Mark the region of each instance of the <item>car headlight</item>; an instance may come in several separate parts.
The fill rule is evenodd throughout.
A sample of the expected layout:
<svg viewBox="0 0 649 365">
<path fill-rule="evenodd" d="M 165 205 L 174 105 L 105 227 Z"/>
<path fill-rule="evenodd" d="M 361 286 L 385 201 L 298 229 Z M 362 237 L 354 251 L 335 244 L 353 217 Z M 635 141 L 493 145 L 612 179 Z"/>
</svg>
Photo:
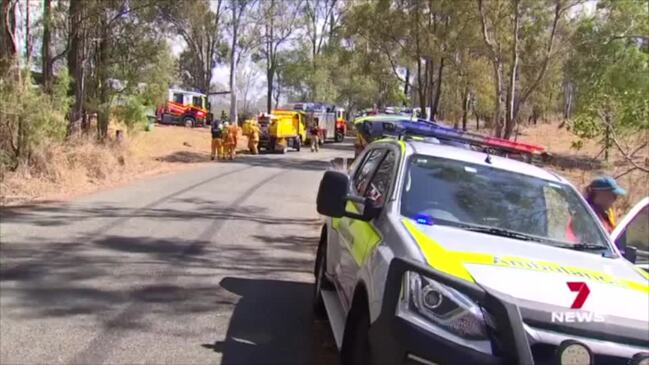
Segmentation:
<svg viewBox="0 0 649 365">
<path fill-rule="evenodd" d="M 467 297 L 456 290 L 414 272 L 410 271 L 405 273 L 399 310 L 407 316 L 413 316 L 417 319 L 432 323 L 462 338 L 472 340 L 484 340 L 488 339 L 486 331 L 484 317 L 481 308 Z"/>
</svg>

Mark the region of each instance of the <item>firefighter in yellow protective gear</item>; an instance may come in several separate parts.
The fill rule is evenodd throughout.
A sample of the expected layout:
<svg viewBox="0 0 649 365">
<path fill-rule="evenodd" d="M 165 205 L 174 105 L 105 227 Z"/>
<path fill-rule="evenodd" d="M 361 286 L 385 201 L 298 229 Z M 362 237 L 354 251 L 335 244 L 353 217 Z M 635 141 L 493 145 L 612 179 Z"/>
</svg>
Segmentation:
<svg viewBox="0 0 649 365">
<path fill-rule="evenodd" d="M 219 160 L 224 159 L 223 142 L 223 136 L 225 132 L 223 124 L 217 121 L 212 121 L 211 132 L 212 137 L 211 146 L 211 158 L 213 161 L 217 155 Z"/>
<path fill-rule="evenodd" d="M 247 133 L 248 141 L 248 147 L 251 154 L 255 155 L 259 153 L 258 150 L 258 146 L 260 138 L 260 134 L 261 132 L 259 126 L 255 123 L 253 123 L 249 125 L 248 135 Z"/>
<path fill-rule="evenodd" d="M 225 129 L 224 140 L 225 158 L 227 159 L 234 160 L 236 154 L 237 140 L 239 128 L 236 124 L 231 124 L 233 125 L 228 125 Z"/>
</svg>

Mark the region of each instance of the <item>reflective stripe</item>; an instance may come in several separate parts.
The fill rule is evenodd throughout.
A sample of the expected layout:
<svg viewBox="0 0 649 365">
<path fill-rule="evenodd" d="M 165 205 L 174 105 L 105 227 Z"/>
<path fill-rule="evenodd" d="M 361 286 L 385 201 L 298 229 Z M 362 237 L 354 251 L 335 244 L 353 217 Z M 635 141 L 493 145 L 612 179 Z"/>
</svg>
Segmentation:
<svg viewBox="0 0 649 365">
<path fill-rule="evenodd" d="M 446 249 L 427 235 L 419 230 L 414 222 L 404 218 L 402 222 L 420 248 L 429 265 L 438 270 L 468 281 L 475 282 L 473 278 L 463 264 L 469 263 L 543 272 L 555 273 L 573 276 L 622 287 L 633 290 L 649 293 L 649 281 L 641 282 L 627 279 L 617 278 L 602 272 L 572 266 L 568 266 L 546 261 L 534 260 L 512 256 L 495 256 L 491 254 L 470 252 L 452 251 Z M 648 274 L 642 274 L 645 278 L 649 278 Z M 642 270 L 634 266 L 637 271 Z"/>
<path fill-rule="evenodd" d="M 406 145 L 404 141 L 400 140 L 396 140 L 397 141 L 401 151 L 402 159 L 405 155 Z M 376 141 L 378 143 L 390 143 L 395 141 L 395 139 L 391 138 L 383 138 Z"/>
<path fill-rule="evenodd" d="M 428 264 L 437 270 L 470 282 L 475 283 L 475 281 L 463 264 L 460 258 L 461 254 L 457 252 L 449 251 L 445 249 L 438 243 L 415 227 L 415 224 L 409 220 L 403 219 L 402 221 L 405 227 L 419 246 Z"/>
<path fill-rule="evenodd" d="M 347 241 L 351 243 L 350 251 L 352 256 L 358 265 L 362 265 L 374 248 L 380 242 L 381 238 L 377 231 L 370 223 L 359 220 L 348 218 L 342 218 L 347 225 L 347 229 L 351 236 Z M 349 211 L 358 214 L 360 214 L 354 203 L 348 201 L 346 208 Z"/>
<path fill-rule="evenodd" d="M 646 279 L 649 280 L 649 272 L 646 271 L 639 267 L 634 265 L 633 268 L 639 273 Z"/>
</svg>

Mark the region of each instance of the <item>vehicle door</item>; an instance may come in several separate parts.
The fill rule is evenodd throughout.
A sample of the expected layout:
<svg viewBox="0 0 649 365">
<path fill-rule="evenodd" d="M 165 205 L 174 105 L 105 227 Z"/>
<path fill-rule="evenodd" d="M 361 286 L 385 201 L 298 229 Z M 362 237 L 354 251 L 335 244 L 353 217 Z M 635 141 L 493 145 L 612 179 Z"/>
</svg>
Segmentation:
<svg viewBox="0 0 649 365">
<path fill-rule="evenodd" d="M 335 268 L 337 281 L 343 292 L 342 302 L 349 308 L 356 283 L 359 270 L 365 263 L 369 254 L 380 242 L 382 237 L 374 222 L 365 222 L 361 220 L 344 217 L 339 220 L 337 230 L 339 234 L 340 255 L 339 266 Z M 384 146 L 379 146 L 367 151 L 364 155 L 362 162 L 353 174 L 351 193 L 358 196 L 371 198 L 376 204 L 382 205 L 387 198 L 392 179 L 396 156 L 395 152 Z M 363 211 L 362 204 L 352 202 L 348 202 L 346 208 L 350 212 L 359 213 Z"/>
<path fill-rule="evenodd" d="M 649 197 L 646 197 L 633 207 L 625 217 L 618 224 L 611 234 L 611 238 L 620 250 L 624 252 L 628 250 L 632 247 L 636 249 L 636 264 L 649 272 Z"/>
<path fill-rule="evenodd" d="M 180 117 L 185 111 L 184 102 L 184 94 L 176 92 L 175 91 L 172 95 L 172 102 L 168 103 L 168 105 L 169 113 L 176 117 Z"/>
</svg>

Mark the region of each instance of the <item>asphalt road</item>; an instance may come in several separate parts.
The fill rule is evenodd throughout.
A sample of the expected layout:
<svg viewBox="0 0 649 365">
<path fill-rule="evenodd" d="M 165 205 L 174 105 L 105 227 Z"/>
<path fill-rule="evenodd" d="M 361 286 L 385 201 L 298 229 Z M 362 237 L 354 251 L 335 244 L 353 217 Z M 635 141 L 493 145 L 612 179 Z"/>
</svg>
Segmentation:
<svg viewBox="0 0 649 365">
<path fill-rule="evenodd" d="M 336 362 L 335 346 L 327 324 L 313 321 L 311 312 L 312 270 L 320 223 L 315 207 L 315 198 L 320 178 L 332 158 L 352 156 L 351 145 L 330 145 L 316 154 L 305 150 L 284 155 L 243 156 L 235 162 L 215 163 L 193 170 L 143 180 L 128 186 L 61 203 L 1 211 L 0 238 L 0 364 L 164 364 L 327 364 Z"/>
</svg>

